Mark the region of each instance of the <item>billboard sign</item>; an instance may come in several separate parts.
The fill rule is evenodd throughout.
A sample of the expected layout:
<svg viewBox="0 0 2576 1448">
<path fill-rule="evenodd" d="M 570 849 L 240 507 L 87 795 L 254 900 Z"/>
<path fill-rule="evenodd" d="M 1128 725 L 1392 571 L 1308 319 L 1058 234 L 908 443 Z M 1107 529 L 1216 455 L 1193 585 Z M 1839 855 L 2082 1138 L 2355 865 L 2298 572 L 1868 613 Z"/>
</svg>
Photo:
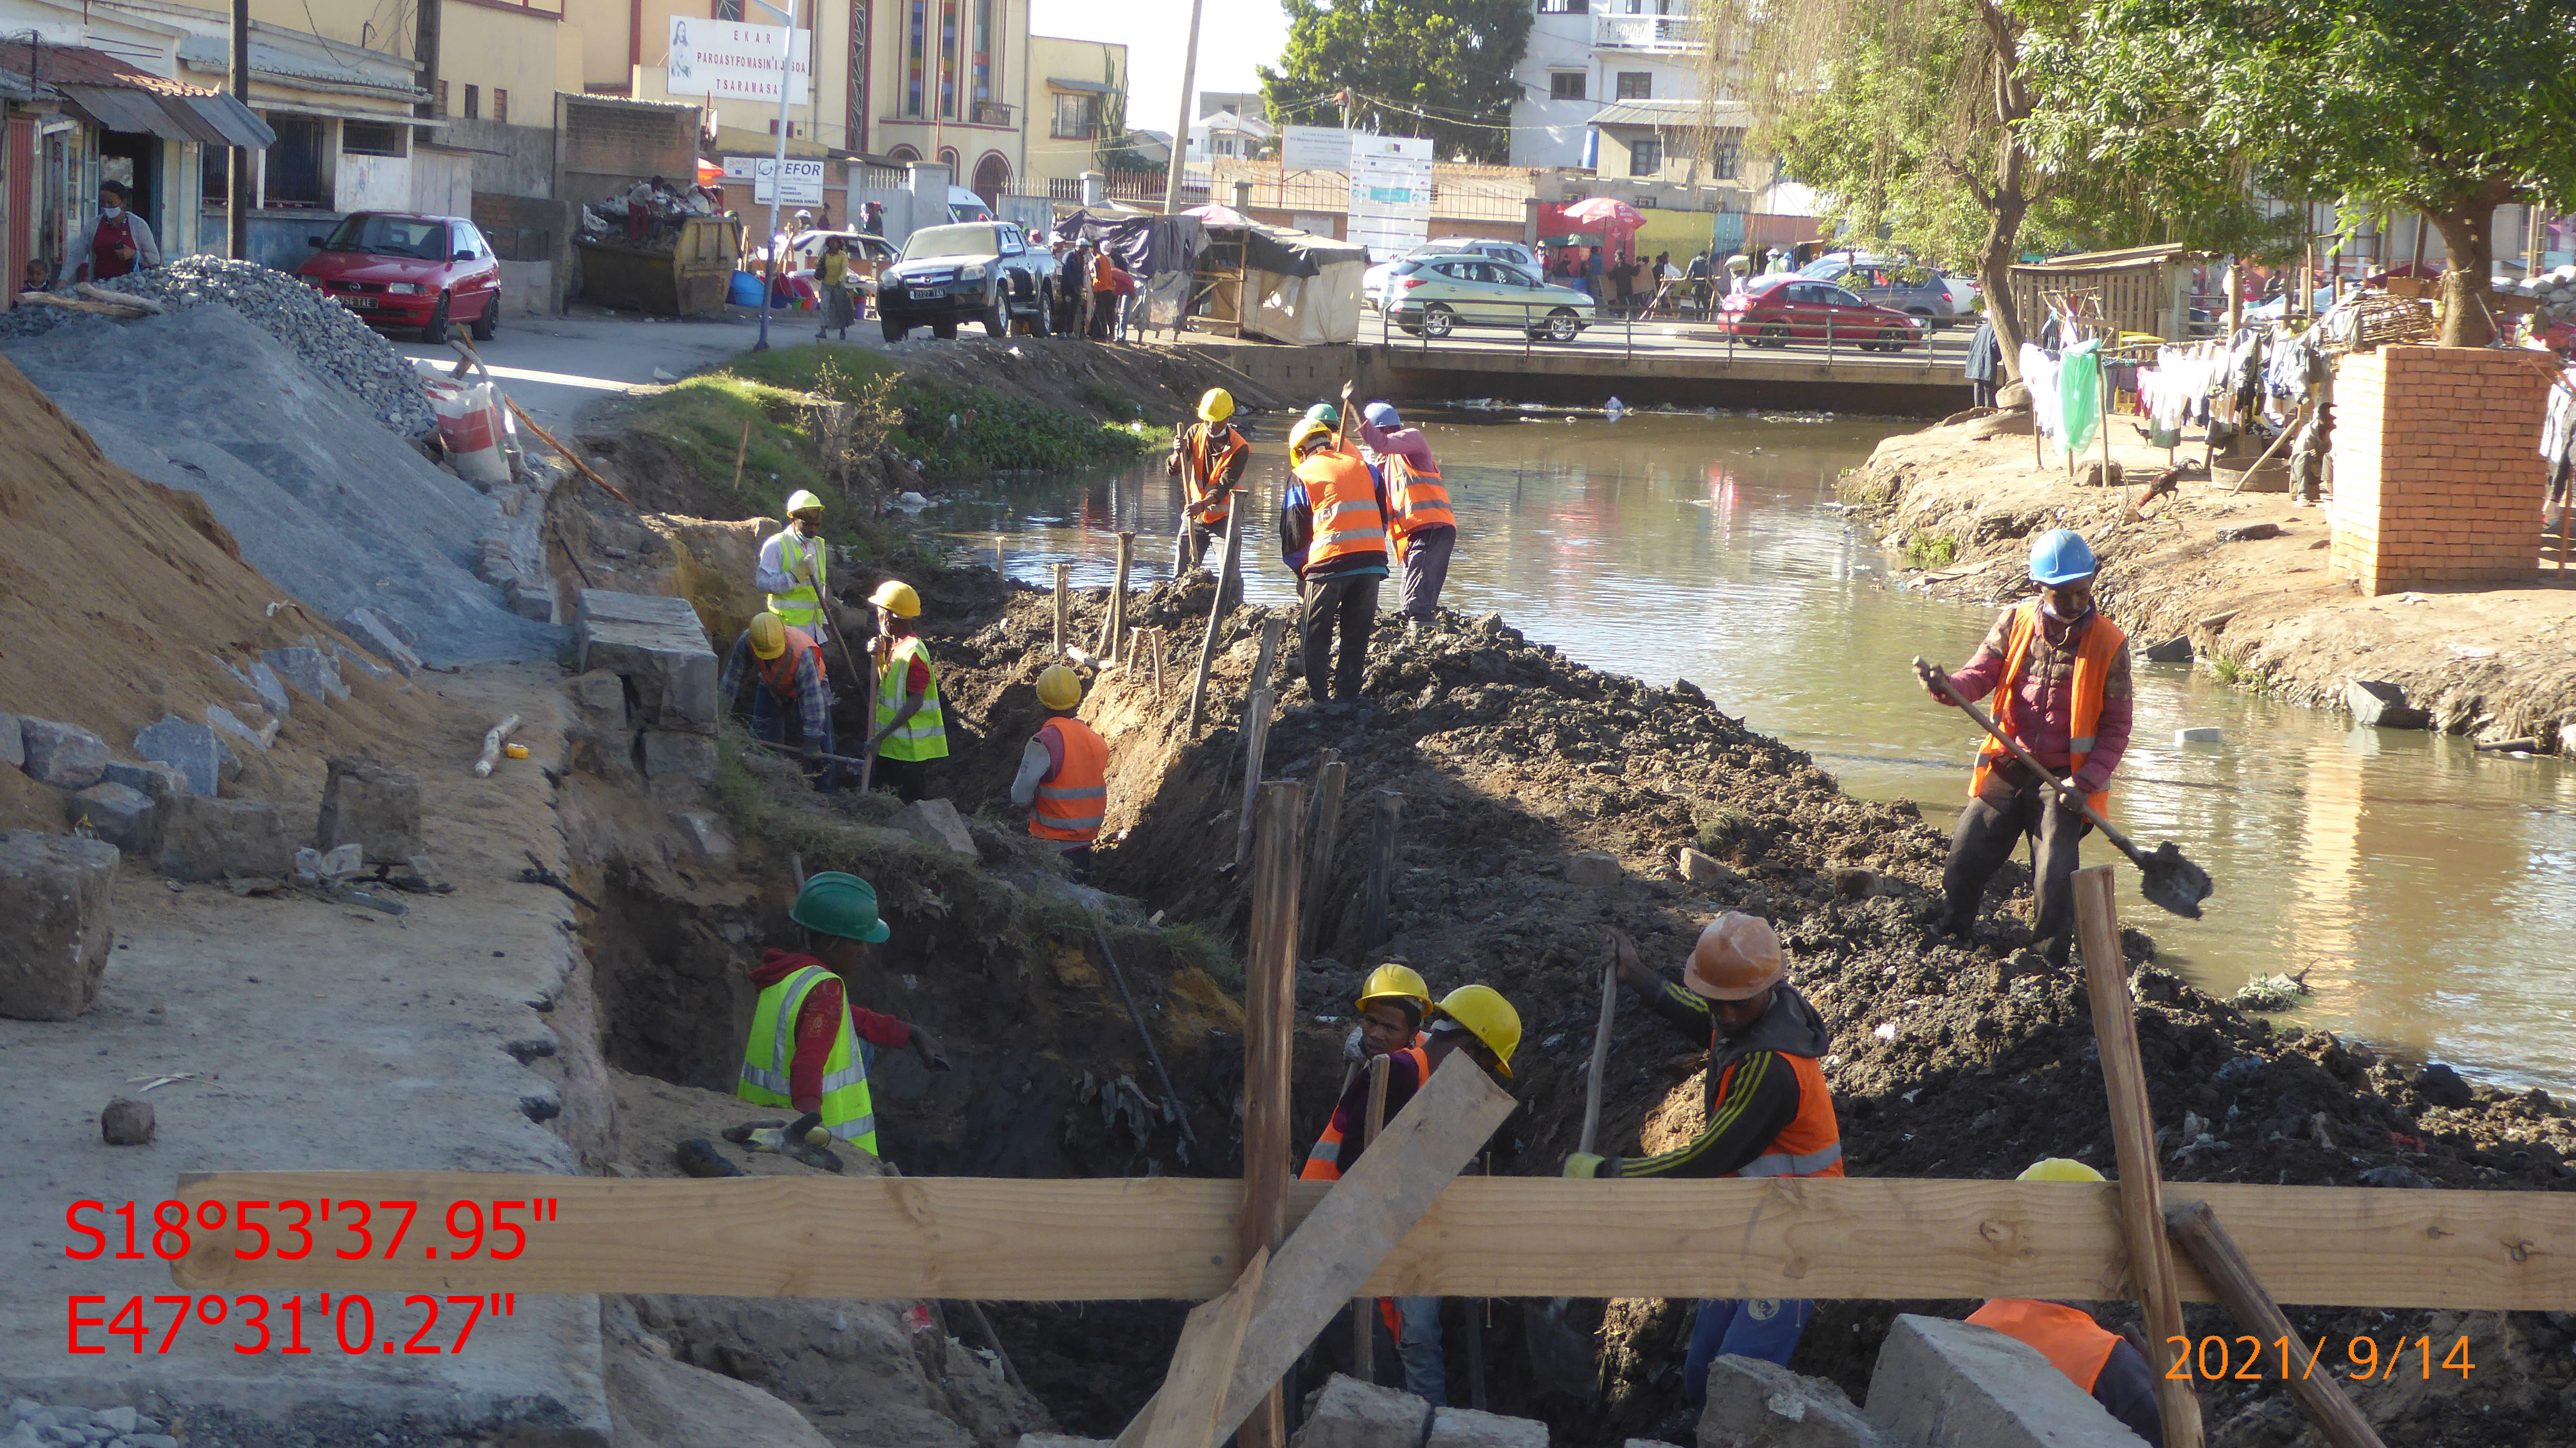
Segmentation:
<svg viewBox="0 0 2576 1448">
<path fill-rule="evenodd" d="M 782 28 L 675 15 L 670 18 L 665 89 L 674 96 L 705 96 L 713 99 L 779 103 Z M 797 29 L 786 101 L 795 105 L 810 104 L 812 31 Z"/>
<path fill-rule="evenodd" d="M 1376 260 L 1407 250 L 1427 240 L 1432 204 L 1434 160 L 1432 139 L 1360 134 L 1352 137 L 1348 163 L 1350 190 L 1347 239 L 1367 246 Z"/>
<path fill-rule="evenodd" d="M 775 198 L 777 204 L 789 206 L 820 206 L 824 201 L 826 162 L 819 158 L 788 157 L 783 161 L 785 181 Z M 773 187 L 782 163 L 774 157 L 756 158 L 753 177 L 755 204 L 766 205 L 773 202 Z"/>
</svg>

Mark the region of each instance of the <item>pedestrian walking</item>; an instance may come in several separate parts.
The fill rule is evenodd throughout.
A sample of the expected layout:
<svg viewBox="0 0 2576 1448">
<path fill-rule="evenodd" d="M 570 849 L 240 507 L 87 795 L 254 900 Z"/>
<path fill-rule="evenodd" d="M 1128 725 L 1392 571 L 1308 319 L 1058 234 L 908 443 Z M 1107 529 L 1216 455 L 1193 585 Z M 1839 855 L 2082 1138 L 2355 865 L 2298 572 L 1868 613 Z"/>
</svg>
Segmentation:
<svg viewBox="0 0 2576 1448">
<path fill-rule="evenodd" d="M 847 341 L 847 331 L 854 317 L 854 307 L 849 282 L 849 257 L 844 237 L 834 235 L 826 238 L 822 254 L 818 260 L 816 280 L 822 306 L 822 326 L 818 327 L 816 337 L 821 340 L 829 330 L 838 329 L 842 341 Z"/>
</svg>

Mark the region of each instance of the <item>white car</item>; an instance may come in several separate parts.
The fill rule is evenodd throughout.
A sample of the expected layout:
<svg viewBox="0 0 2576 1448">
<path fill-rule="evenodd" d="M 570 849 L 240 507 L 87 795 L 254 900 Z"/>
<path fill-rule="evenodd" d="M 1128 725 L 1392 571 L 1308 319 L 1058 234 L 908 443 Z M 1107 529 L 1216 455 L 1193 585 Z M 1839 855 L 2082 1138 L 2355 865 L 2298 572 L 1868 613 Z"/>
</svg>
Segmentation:
<svg viewBox="0 0 2576 1448">
<path fill-rule="evenodd" d="M 1535 272 L 1476 252 L 1406 259 L 1393 265 L 1384 309 L 1388 318 L 1407 334 L 1444 339 L 1459 325 L 1510 327 L 1537 339 L 1570 344 L 1595 320 L 1594 300 L 1582 292 L 1544 282 Z"/>
<path fill-rule="evenodd" d="M 1371 266 L 1363 273 L 1363 304 L 1372 309 L 1383 310 L 1388 304 L 1387 291 L 1396 268 L 1407 263 L 1434 257 L 1477 255 L 1507 263 L 1533 275 L 1542 275 L 1544 269 L 1526 246 L 1516 242 L 1484 238 L 1454 238 L 1429 242 L 1412 248 L 1398 258 Z"/>
</svg>

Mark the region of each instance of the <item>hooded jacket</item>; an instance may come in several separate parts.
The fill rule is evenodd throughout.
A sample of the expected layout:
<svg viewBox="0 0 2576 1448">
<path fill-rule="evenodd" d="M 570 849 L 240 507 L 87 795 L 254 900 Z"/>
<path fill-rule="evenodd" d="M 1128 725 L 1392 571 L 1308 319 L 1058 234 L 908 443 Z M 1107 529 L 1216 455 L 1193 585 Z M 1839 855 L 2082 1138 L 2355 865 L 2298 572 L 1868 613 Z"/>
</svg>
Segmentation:
<svg viewBox="0 0 2576 1448">
<path fill-rule="evenodd" d="M 1689 1038 L 1712 1049 L 1706 1070 L 1706 1126 L 1694 1140 L 1664 1154 L 1606 1159 L 1596 1173 L 1597 1178 L 1649 1176 L 1723 1176 L 1736 1174 L 1766 1152 L 1803 1112 L 1831 1112 L 1830 1100 L 1807 1101 L 1808 1091 L 1821 1089 L 1819 1074 L 1797 1070 L 1790 1058 L 1815 1061 L 1828 1051 L 1831 1037 L 1815 1009 L 1786 980 L 1774 987 L 1771 1006 L 1747 1031 L 1730 1038 L 1716 1036 L 1707 1000 L 1667 979 L 1661 991 L 1648 998 L 1649 1007 Z"/>
</svg>

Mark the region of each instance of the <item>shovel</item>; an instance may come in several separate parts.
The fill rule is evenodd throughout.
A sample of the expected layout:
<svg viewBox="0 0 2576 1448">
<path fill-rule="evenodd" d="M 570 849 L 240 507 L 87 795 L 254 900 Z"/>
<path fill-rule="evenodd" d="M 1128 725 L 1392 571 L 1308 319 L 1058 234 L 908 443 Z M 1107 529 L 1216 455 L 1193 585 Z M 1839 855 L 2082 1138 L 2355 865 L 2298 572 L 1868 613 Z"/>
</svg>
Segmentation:
<svg viewBox="0 0 2576 1448">
<path fill-rule="evenodd" d="M 1599 1377 L 1593 1339 L 1565 1320 L 1572 1299 L 1560 1296 L 1541 1306 L 1524 1307 L 1525 1343 L 1533 1369 L 1547 1385 L 1588 1404 L 1597 1392 Z M 1588 1075 L 1585 1110 L 1578 1151 L 1588 1155 L 1595 1149 L 1601 1112 L 1603 1083 L 1617 1000 L 1618 977 L 1615 963 L 1604 968 L 1601 1008 Z"/>
<path fill-rule="evenodd" d="M 2088 804 L 2086 798 L 2046 770 L 2018 741 L 2001 732 L 1990 717 L 1951 686 L 1947 676 L 1919 656 L 1912 661 L 1917 675 L 1972 718 L 2032 772 L 2049 783 L 2067 803 L 2080 809 L 2108 840 L 2142 870 L 2142 893 L 2148 901 L 2170 912 L 2188 918 L 2201 918 L 2200 903 L 2211 896 L 2215 887 L 2206 871 L 2183 855 L 2171 841 L 2162 841 L 2152 853 L 2143 853 Z"/>
</svg>

